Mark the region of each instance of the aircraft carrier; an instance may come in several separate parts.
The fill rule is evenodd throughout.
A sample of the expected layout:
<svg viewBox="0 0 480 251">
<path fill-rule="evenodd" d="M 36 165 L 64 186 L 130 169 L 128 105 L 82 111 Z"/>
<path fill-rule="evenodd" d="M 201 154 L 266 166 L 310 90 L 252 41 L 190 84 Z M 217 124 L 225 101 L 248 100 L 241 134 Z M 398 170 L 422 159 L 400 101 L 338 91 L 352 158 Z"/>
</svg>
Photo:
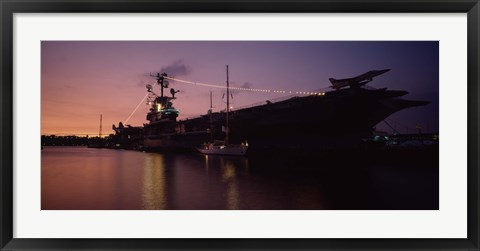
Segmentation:
<svg viewBox="0 0 480 251">
<path fill-rule="evenodd" d="M 332 90 L 327 92 L 313 92 L 309 95 L 289 97 L 279 101 L 267 101 L 262 104 L 242 109 L 230 111 L 211 112 L 192 119 L 178 120 L 179 111 L 173 105 L 175 98 L 176 90 L 170 89 L 171 96 L 164 95 L 164 89 L 168 88 L 166 73 L 156 75 L 157 83 L 161 93 L 157 96 L 152 85 L 146 85 L 149 95 L 148 102 L 151 108 L 146 117 L 148 122 L 142 127 L 126 127 L 121 124 L 117 127 L 112 126 L 116 133 L 115 138 L 126 146 L 151 151 L 176 151 L 191 150 L 203 143 L 216 139 L 223 139 L 225 135 L 225 124 L 227 113 L 229 117 L 229 141 L 235 143 L 246 142 L 249 146 L 249 154 L 285 152 L 314 152 L 336 149 L 349 149 L 357 147 L 362 143 L 362 138 L 371 136 L 374 127 L 389 116 L 401 110 L 413 107 L 428 105 L 427 101 L 408 100 L 403 98 L 408 92 L 401 90 L 376 89 L 364 87 L 375 77 L 388 71 L 388 69 L 368 72 L 353 78 L 338 80 L 331 78 Z"/>
</svg>

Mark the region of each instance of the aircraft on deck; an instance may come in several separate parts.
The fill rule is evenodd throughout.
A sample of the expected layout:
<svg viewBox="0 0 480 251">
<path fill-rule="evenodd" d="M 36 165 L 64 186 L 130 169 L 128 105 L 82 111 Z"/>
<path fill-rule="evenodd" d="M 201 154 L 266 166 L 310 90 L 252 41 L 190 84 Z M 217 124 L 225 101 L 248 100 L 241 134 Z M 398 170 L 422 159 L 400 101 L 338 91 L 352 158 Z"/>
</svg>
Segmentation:
<svg viewBox="0 0 480 251">
<path fill-rule="evenodd" d="M 331 88 L 338 90 L 344 87 L 350 86 L 351 87 L 359 87 L 368 83 L 375 77 L 391 70 L 389 69 L 385 69 L 383 70 L 373 70 L 352 78 L 340 79 L 338 80 L 333 78 L 329 78 L 330 81 L 332 85 Z"/>
</svg>

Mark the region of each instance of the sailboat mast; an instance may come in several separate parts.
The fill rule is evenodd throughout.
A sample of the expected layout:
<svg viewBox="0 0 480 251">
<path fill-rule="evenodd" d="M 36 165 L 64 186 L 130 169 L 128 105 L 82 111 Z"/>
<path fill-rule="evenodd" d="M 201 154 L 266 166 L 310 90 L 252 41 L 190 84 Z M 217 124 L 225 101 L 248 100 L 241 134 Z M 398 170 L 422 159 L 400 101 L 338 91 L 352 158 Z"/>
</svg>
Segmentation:
<svg viewBox="0 0 480 251">
<path fill-rule="evenodd" d="M 212 115 L 213 111 L 212 98 L 212 91 L 210 91 L 210 108 L 209 113 L 210 117 L 209 115 L 210 129 L 210 141 L 213 141 L 213 128 Z"/>
<path fill-rule="evenodd" d="M 228 144 L 229 138 L 229 108 L 230 110 L 229 99 L 230 95 L 229 90 L 229 76 L 228 65 L 226 65 L 226 69 L 227 81 L 226 80 L 227 86 L 227 102 L 226 119 L 226 133 L 225 144 Z"/>
</svg>

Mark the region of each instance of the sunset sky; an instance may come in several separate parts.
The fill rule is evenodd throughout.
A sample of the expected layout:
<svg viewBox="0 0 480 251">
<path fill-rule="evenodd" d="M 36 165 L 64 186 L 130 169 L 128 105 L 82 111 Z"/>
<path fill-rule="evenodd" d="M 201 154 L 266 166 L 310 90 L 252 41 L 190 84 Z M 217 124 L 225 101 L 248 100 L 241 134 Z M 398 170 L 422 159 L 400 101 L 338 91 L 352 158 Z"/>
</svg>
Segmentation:
<svg viewBox="0 0 480 251">
<path fill-rule="evenodd" d="M 391 71 L 377 77 L 370 83 L 370 87 L 403 90 L 410 92 L 403 98 L 431 101 L 427 106 L 407 109 L 391 116 L 386 120 L 399 131 L 405 133 L 414 131 L 417 124 L 421 126 L 424 132 L 438 132 L 439 106 L 439 49 L 438 42 L 386 42 L 263 41 L 70 41 L 42 41 L 41 46 L 41 117 L 41 135 L 99 135 L 99 116 L 103 114 L 103 136 L 113 133 L 111 126 L 125 121 L 146 94 L 145 84 L 156 84 L 155 78 L 150 77 L 150 73 L 165 72 L 170 76 L 185 80 L 218 85 L 225 85 L 226 76 L 225 65 L 229 65 L 231 86 L 274 90 L 297 91 L 329 90 L 329 78 L 346 78 L 355 76 L 371 70 L 391 69 Z M 180 91 L 173 105 L 180 111 L 180 119 L 198 116 L 206 113 L 209 108 L 209 91 L 213 92 L 214 111 L 224 109 L 223 89 L 196 86 L 170 81 L 170 86 Z M 233 91 L 232 107 L 236 108 L 285 96 L 285 94 L 256 92 Z M 147 122 L 145 116 L 149 107 L 143 102 L 127 124 L 138 127 Z M 381 123 L 377 128 L 391 132 L 390 128 Z"/>
</svg>

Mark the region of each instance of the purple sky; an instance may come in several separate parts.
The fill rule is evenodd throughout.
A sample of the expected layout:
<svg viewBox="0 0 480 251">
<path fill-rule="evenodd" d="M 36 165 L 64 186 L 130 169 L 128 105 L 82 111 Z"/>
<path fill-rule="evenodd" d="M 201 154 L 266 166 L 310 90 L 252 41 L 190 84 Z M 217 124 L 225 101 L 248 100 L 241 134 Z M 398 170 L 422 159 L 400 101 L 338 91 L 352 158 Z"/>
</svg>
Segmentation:
<svg viewBox="0 0 480 251">
<path fill-rule="evenodd" d="M 438 132 L 439 101 L 439 49 L 438 42 L 387 42 L 261 41 L 182 41 L 150 41 L 107 41 L 97 42 L 43 41 L 41 45 L 42 134 L 56 134 L 99 135 L 99 116 L 103 113 L 103 135 L 113 133 L 110 126 L 126 119 L 146 93 L 145 85 L 157 83 L 149 74 L 166 71 L 169 75 L 185 80 L 213 84 L 224 85 L 226 80 L 225 65 L 229 65 L 231 86 L 290 91 L 310 91 L 328 87 L 330 77 L 339 79 L 356 76 L 370 70 L 391 69 L 391 71 L 377 77 L 369 85 L 375 88 L 405 90 L 410 93 L 403 98 L 425 100 L 433 102 L 425 107 L 411 108 L 394 114 L 386 120 L 400 132 L 414 132 L 416 125 L 420 125 L 424 132 Z M 180 112 L 180 119 L 204 114 L 209 108 L 209 92 L 213 91 L 214 112 L 225 108 L 222 89 L 201 87 L 171 81 L 170 86 L 180 91 L 174 104 Z M 235 91 L 232 102 L 234 108 L 281 97 L 286 94 L 243 92 Z M 144 103 L 127 123 L 137 127 L 148 121 L 144 120 L 149 107 Z M 390 128 L 381 123 L 377 128 L 391 132 Z"/>
</svg>

